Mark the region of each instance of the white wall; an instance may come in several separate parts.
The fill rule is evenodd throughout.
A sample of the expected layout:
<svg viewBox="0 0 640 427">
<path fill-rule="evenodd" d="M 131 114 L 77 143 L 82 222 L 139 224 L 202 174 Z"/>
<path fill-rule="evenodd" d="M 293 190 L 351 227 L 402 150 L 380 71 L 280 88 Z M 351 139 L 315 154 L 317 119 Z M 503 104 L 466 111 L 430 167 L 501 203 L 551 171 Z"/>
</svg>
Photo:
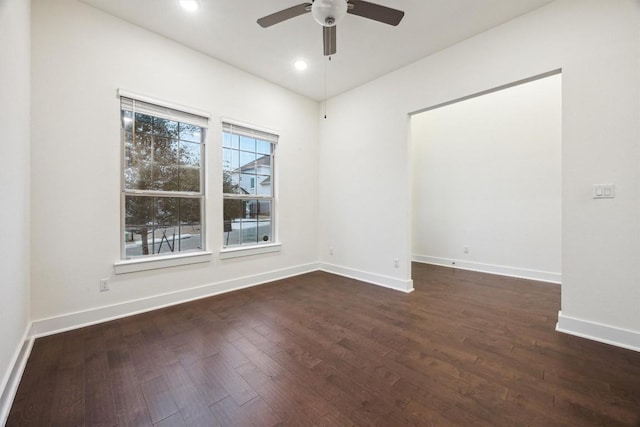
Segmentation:
<svg viewBox="0 0 640 427">
<path fill-rule="evenodd" d="M 29 319 L 29 223 L 30 125 L 30 0 L 0 0 L 0 107 L 0 128 L 2 132 L 2 141 L 0 145 L 0 158 L 3 162 L 0 171 L 0 224 L 2 224 L 0 252 L 0 279 L 2 294 L 0 301 L 0 423 L 2 425 L 5 409 L 3 405 L 10 399 L 2 392 L 11 392 L 5 389 L 24 340 Z"/>
<path fill-rule="evenodd" d="M 555 75 L 414 115 L 411 120 L 411 151 L 413 179 L 412 259 L 416 261 L 549 281 L 560 282 L 561 252 L 561 75 Z"/>
<path fill-rule="evenodd" d="M 546 6 L 340 96 L 329 100 L 329 119 L 320 123 L 320 250 L 322 262 L 402 281 L 410 280 L 410 228 L 409 113 L 556 69 L 562 68 L 562 274 L 563 278 L 561 328 L 580 334 L 576 327 L 563 327 L 563 319 L 573 319 L 585 328 L 582 334 L 605 340 L 615 331 L 624 331 L 618 341 L 633 342 L 640 349 L 640 264 L 637 257 L 640 252 L 640 169 L 639 165 L 640 121 L 640 63 L 640 4 L 635 0 L 558 0 Z M 592 200 L 592 186 L 597 183 L 616 183 L 617 197 L 613 200 Z M 392 268 L 393 257 L 399 257 L 401 268 Z M 335 246 L 334 256 L 328 255 L 328 245 Z"/>
<path fill-rule="evenodd" d="M 66 327 L 186 298 L 190 298 L 317 268 L 317 185 L 318 104 L 74 0 L 34 0 L 33 5 L 33 182 L 32 309 L 36 333 Z M 213 115 L 208 139 L 207 220 L 209 247 L 215 252 L 211 262 L 114 276 L 113 267 L 120 255 L 120 136 L 118 87 L 209 112 Z M 279 238 L 283 245 L 281 252 L 220 261 L 217 254 L 222 245 L 221 168 L 221 116 L 280 131 L 276 176 L 279 182 L 278 218 Z M 99 279 L 111 277 L 111 291 L 98 292 Z"/>
</svg>

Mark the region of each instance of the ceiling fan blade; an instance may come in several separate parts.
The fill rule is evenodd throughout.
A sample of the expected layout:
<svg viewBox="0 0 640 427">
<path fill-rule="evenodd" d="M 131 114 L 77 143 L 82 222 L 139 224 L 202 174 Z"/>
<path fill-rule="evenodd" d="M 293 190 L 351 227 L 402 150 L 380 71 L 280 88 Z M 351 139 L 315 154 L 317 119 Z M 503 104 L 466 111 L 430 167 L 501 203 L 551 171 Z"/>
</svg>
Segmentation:
<svg viewBox="0 0 640 427">
<path fill-rule="evenodd" d="M 311 3 L 304 3 L 297 5 L 258 19 L 257 22 L 261 27 L 266 28 L 284 21 L 298 16 L 306 13 L 310 12 L 311 8 Z"/>
<path fill-rule="evenodd" d="M 348 13 L 391 25 L 396 26 L 401 22 L 405 12 L 362 0 L 348 0 L 349 6 Z"/>
<path fill-rule="evenodd" d="M 336 26 L 328 27 L 323 26 L 323 38 L 324 52 L 324 56 L 328 56 L 336 54 Z"/>
</svg>

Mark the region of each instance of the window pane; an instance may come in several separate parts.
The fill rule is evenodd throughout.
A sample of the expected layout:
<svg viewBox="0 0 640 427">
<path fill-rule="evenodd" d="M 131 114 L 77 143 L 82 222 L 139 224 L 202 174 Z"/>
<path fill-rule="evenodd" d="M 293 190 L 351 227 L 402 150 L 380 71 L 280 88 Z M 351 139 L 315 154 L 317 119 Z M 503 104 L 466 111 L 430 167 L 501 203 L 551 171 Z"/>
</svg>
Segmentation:
<svg viewBox="0 0 640 427">
<path fill-rule="evenodd" d="M 191 250 L 202 249 L 201 228 L 201 199 L 195 199 L 163 197 L 125 196 L 125 249 L 127 257 Z"/>
<path fill-rule="evenodd" d="M 223 194 L 230 194 L 238 192 L 237 180 L 237 176 L 227 171 L 223 171 Z"/>
<path fill-rule="evenodd" d="M 242 173 L 244 174 L 240 174 L 240 180 L 239 185 L 241 190 L 240 194 L 252 195 L 256 195 L 256 174 L 248 174 Z"/>
<path fill-rule="evenodd" d="M 125 216 L 126 228 L 138 229 L 153 225 L 153 198 L 149 197 L 133 196 L 126 196 L 125 201 Z"/>
<path fill-rule="evenodd" d="M 257 201 L 258 207 L 257 217 L 259 222 L 258 223 L 258 243 L 263 242 L 267 242 L 272 241 L 272 232 L 271 219 L 272 205 L 271 201 L 264 200 Z"/>
<path fill-rule="evenodd" d="M 225 198 L 223 208 L 223 216 L 224 220 L 235 221 L 244 218 L 244 206 L 242 200 L 230 199 Z"/>
<path fill-rule="evenodd" d="M 144 114 L 136 113 L 135 116 L 135 131 L 137 134 L 142 133 L 147 133 L 151 134 L 153 127 L 153 117 Z"/>
<path fill-rule="evenodd" d="M 175 251 L 184 251 L 202 249 L 201 214 L 201 199 L 189 199 L 183 198 L 179 200 L 179 227 L 176 227 L 176 246 Z"/>
<path fill-rule="evenodd" d="M 240 166 L 243 172 L 247 172 L 249 170 L 254 170 L 256 166 L 255 164 L 256 156 L 256 155 L 253 151 L 252 153 L 240 151 Z"/>
<path fill-rule="evenodd" d="M 202 249 L 202 239 L 201 228 L 200 224 L 195 224 L 191 225 L 180 225 L 179 235 L 178 250 L 181 251 L 197 250 Z"/>
<path fill-rule="evenodd" d="M 257 207 L 257 214 L 256 212 L 257 217 L 261 220 L 270 220 L 271 218 L 271 201 L 267 200 L 257 200 L 256 202 L 258 206 Z"/>
<path fill-rule="evenodd" d="M 243 201 L 243 209 L 244 217 L 242 221 L 242 230 L 241 243 L 244 244 L 257 244 L 257 227 L 258 223 L 257 218 L 258 206 L 256 200 L 249 200 L 247 201 Z"/>
<path fill-rule="evenodd" d="M 131 111 L 124 111 L 123 109 L 122 114 L 122 129 L 126 132 L 131 132 L 133 128 L 133 115 Z"/>
<path fill-rule="evenodd" d="M 179 128 L 179 138 L 184 141 L 200 143 L 202 142 L 202 128 L 197 126 L 188 124 L 180 123 Z"/>
<path fill-rule="evenodd" d="M 159 137 L 155 137 L 153 140 L 153 159 L 156 164 L 166 166 L 172 165 L 177 165 L 178 141 L 174 139 Z"/>
<path fill-rule="evenodd" d="M 255 152 L 256 150 L 256 142 L 255 138 L 252 138 L 244 136 L 240 136 L 240 150 Z"/>
<path fill-rule="evenodd" d="M 134 139 L 132 133 L 124 132 L 125 156 L 125 168 L 124 172 L 125 184 L 125 188 L 140 190 L 148 189 L 151 181 L 152 169 L 151 161 L 152 143 L 152 137 L 145 134 L 136 134 Z"/>
<path fill-rule="evenodd" d="M 239 149 L 240 145 L 239 144 L 239 135 L 233 134 L 231 134 L 230 137 L 231 144 L 231 148 L 235 149 Z"/>
<path fill-rule="evenodd" d="M 249 194 L 246 189 L 244 189 L 241 180 L 242 175 L 240 165 L 240 154 L 247 154 L 234 149 L 223 148 L 223 192 L 227 194 Z M 243 157 L 245 161 L 253 158 L 251 153 L 248 153 L 248 156 Z"/>
<path fill-rule="evenodd" d="M 132 145 L 132 157 L 133 161 L 150 161 L 153 148 L 153 137 L 150 135 L 142 133 L 136 133 Z"/>
<path fill-rule="evenodd" d="M 179 210 L 179 204 L 177 198 L 159 197 L 155 198 L 156 204 L 156 215 L 155 222 L 158 227 L 177 225 L 179 216 L 178 214 Z"/>
<path fill-rule="evenodd" d="M 125 251 L 127 257 L 133 256 L 148 255 L 153 253 L 153 216 L 154 199 L 150 197 L 130 196 L 125 196 Z"/>
<path fill-rule="evenodd" d="M 241 244 L 256 244 L 258 240 L 257 237 L 257 226 L 258 222 L 255 220 L 244 219 L 242 223 L 242 239 Z"/>
<path fill-rule="evenodd" d="M 223 241 L 225 246 L 236 245 L 240 244 L 240 239 L 242 220 L 244 215 L 243 204 L 242 200 L 224 199 L 223 206 Z"/>
<path fill-rule="evenodd" d="M 175 191 L 179 190 L 178 185 L 178 168 L 175 166 L 165 166 L 157 164 L 157 163 L 153 165 L 153 178 L 150 183 L 149 189 L 161 191 Z"/>
<path fill-rule="evenodd" d="M 227 133 L 228 132 L 223 132 L 223 147 L 231 148 L 231 134 Z"/>
<path fill-rule="evenodd" d="M 269 142 L 260 140 L 257 140 L 257 149 L 256 151 L 260 154 L 271 154 L 272 146 L 273 145 Z"/>
<path fill-rule="evenodd" d="M 178 122 L 172 121 L 165 119 L 154 117 L 153 120 L 153 131 L 154 135 L 164 136 L 168 137 L 177 138 L 178 136 Z"/>
<path fill-rule="evenodd" d="M 125 189 L 142 190 L 150 189 L 152 182 L 152 173 L 153 167 L 151 162 L 143 161 L 137 163 L 135 167 L 125 167 L 124 175 L 125 185 Z"/>
<path fill-rule="evenodd" d="M 136 172 L 133 166 L 136 160 L 135 154 L 133 150 L 133 137 L 131 132 L 123 132 L 124 151 L 125 149 L 124 158 L 124 174 L 125 188 L 130 188 L 134 187 L 138 179 Z"/>
<path fill-rule="evenodd" d="M 170 226 L 163 226 L 155 230 L 154 237 L 154 253 L 158 254 L 165 253 L 169 253 L 174 252 L 179 250 L 179 245 L 180 237 L 178 231 L 178 227 L 174 225 Z"/>
<path fill-rule="evenodd" d="M 200 192 L 200 169 L 196 167 L 179 167 L 178 191 Z"/>
<path fill-rule="evenodd" d="M 272 194 L 271 177 L 263 175 L 257 175 L 257 183 L 256 194 L 262 196 L 271 196 Z"/>
<path fill-rule="evenodd" d="M 271 155 L 258 155 L 255 165 L 255 169 L 257 174 L 267 175 L 271 175 Z"/>
<path fill-rule="evenodd" d="M 133 154 L 134 156 L 133 147 L 133 134 L 129 131 L 125 131 L 123 134 L 123 139 L 125 150 L 125 166 L 131 166 L 131 162 L 133 161 Z"/>
<path fill-rule="evenodd" d="M 236 172 L 231 173 L 223 173 L 223 189 L 224 193 L 229 194 L 247 194 L 243 190 L 240 185 L 240 174 Z"/>
<path fill-rule="evenodd" d="M 271 221 L 259 221 L 258 224 L 258 239 L 259 239 L 258 243 L 264 243 L 272 241 L 272 236 Z"/>
<path fill-rule="evenodd" d="M 223 171 L 228 173 L 237 168 L 239 164 L 238 152 L 230 149 L 224 148 L 223 151 Z"/>
<path fill-rule="evenodd" d="M 201 149 L 202 145 L 198 143 L 193 143 L 181 141 L 180 144 L 180 165 L 200 166 L 201 158 Z"/>
<path fill-rule="evenodd" d="M 271 202 L 260 200 L 249 200 L 243 202 L 244 217 L 242 220 L 241 235 L 241 244 L 256 244 L 271 240 Z"/>
<path fill-rule="evenodd" d="M 180 200 L 179 220 L 180 224 L 186 226 L 186 225 L 195 227 L 200 228 L 201 222 L 201 199 L 194 199 L 184 198 Z"/>
</svg>

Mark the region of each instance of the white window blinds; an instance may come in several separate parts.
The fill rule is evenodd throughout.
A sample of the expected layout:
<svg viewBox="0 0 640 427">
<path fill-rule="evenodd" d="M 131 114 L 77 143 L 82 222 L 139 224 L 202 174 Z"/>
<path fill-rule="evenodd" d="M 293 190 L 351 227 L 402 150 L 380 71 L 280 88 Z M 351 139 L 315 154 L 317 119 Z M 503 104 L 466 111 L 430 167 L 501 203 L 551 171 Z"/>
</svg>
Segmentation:
<svg viewBox="0 0 640 427">
<path fill-rule="evenodd" d="M 225 132 L 257 139 L 274 143 L 277 143 L 279 138 L 278 135 L 271 133 L 246 127 L 236 124 L 225 122 L 222 123 L 224 133 Z"/>
<path fill-rule="evenodd" d="M 148 115 L 165 119 L 189 124 L 204 128 L 208 127 L 209 118 L 208 117 L 183 111 L 168 107 L 139 100 L 125 96 L 121 96 L 121 109 L 125 111 L 130 111 L 135 114 L 136 113 Z"/>
</svg>

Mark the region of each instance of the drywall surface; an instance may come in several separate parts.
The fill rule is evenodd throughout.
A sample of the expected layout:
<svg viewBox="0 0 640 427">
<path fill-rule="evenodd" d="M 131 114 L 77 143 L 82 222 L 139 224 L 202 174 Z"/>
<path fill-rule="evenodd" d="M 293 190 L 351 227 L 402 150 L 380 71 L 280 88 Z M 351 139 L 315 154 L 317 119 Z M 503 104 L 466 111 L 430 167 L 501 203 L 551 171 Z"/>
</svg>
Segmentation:
<svg viewBox="0 0 640 427">
<path fill-rule="evenodd" d="M 215 291 L 251 284 L 254 280 L 264 280 L 299 271 L 311 263 L 317 263 L 317 173 L 318 104 L 88 6 L 73 0 L 35 0 L 33 4 L 33 107 L 33 230 L 32 305 L 34 322 L 108 306 L 116 308 L 69 320 L 91 322 L 102 316 L 119 315 L 118 306 L 145 309 L 145 304 L 125 304 L 146 299 L 166 303 L 199 295 L 191 290 L 214 285 Z M 114 275 L 114 263 L 120 259 L 120 195 L 121 157 L 119 88 L 211 113 L 207 144 L 207 244 L 213 254 L 209 262 L 126 274 Z M 280 252 L 223 260 L 218 257 L 222 244 L 222 121 L 223 117 L 277 131 L 280 136 L 276 159 L 278 234 L 282 247 Z M 99 293 L 99 280 L 110 278 L 110 291 Z M 61 328 L 70 326 L 69 322 L 62 322 Z"/>
<path fill-rule="evenodd" d="M 29 240 L 30 132 L 30 0 L 9 1 L 0 1 L 0 76 L 0 127 L 3 133 L 0 154 L 3 164 L 0 168 L 0 218 L 2 242 L 0 246 L 1 295 L 0 302 L 0 397 L 6 385 L 29 322 Z M 3 416 L 0 412 L 0 424 Z"/>
<path fill-rule="evenodd" d="M 411 183 L 408 114 L 449 101 L 558 69 L 562 70 L 562 311 L 569 316 L 640 333 L 640 264 L 637 257 L 640 252 L 640 168 L 638 162 L 640 151 L 640 75 L 639 52 L 640 4 L 633 0 L 558 0 L 550 4 L 329 101 L 327 120 L 320 119 L 320 252 L 322 261 L 405 280 L 410 278 L 410 237 Z M 616 184 L 616 199 L 596 200 L 592 198 L 593 184 Z M 391 260 L 399 257 L 401 269 L 393 269 Z M 334 246 L 334 256 L 328 253 L 328 246 Z"/>
<path fill-rule="evenodd" d="M 561 75 L 555 75 L 414 115 L 411 126 L 413 186 L 412 255 L 413 260 L 499 273 L 506 272 L 523 277 L 560 281 L 561 255 Z"/>
</svg>

